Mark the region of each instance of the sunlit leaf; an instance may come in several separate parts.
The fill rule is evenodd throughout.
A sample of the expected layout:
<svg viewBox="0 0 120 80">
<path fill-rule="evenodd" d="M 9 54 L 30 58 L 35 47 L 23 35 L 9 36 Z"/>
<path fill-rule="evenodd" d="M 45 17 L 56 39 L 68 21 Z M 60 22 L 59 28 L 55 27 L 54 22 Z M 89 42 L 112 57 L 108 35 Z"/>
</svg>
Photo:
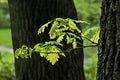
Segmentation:
<svg viewBox="0 0 120 80">
<path fill-rule="evenodd" d="M 50 38 L 51 39 L 53 39 L 57 37 L 56 28 L 57 30 L 58 22 L 56 21 L 54 21 L 51 28 L 49 32 Z"/>
<path fill-rule="evenodd" d="M 81 31 L 80 30 L 74 22 L 70 19 L 69 20 L 69 27 L 73 29 L 73 30 L 77 30 L 80 34 Z"/>
<path fill-rule="evenodd" d="M 47 55 L 46 59 L 53 65 L 57 62 L 59 58 L 60 58 L 58 54 L 52 53 L 51 53 Z"/>
<path fill-rule="evenodd" d="M 15 59 L 16 57 L 18 60 L 19 57 L 24 58 L 32 57 L 31 56 L 30 54 L 29 56 L 29 51 L 31 55 L 32 54 L 32 48 L 30 48 L 25 45 L 21 46 L 23 47 L 17 49 L 15 52 Z"/>
<path fill-rule="evenodd" d="M 46 57 L 45 58 L 49 55 L 46 53 L 40 53 L 41 58 L 42 57 Z"/>
<path fill-rule="evenodd" d="M 49 24 L 52 23 L 53 20 L 50 21 L 41 26 L 38 30 L 38 34 L 39 34 L 43 33 L 46 27 L 48 27 Z"/>
<path fill-rule="evenodd" d="M 98 29 L 98 32 L 97 30 L 91 39 L 94 43 L 98 43 L 100 31 Z"/>
<path fill-rule="evenodd" d="M 81 38 L 73 33 L 68 33 L 70 32 L 66 33 L 70 36 L 72 36 L 77 39 L 81 40 Z"/>
<path fill-rule="evenodd" d="M 67 35 L 66 34 L 67 44 L 72 43 L 72 39 Z"/>
<path fill-rule="evenodd" d="M 72 45 L 73 45 L 73 48 L 77 48 L 77 42 L 75 38 Z"/>
<path fill-rule="evenodd" d="M 67 19 L 60 18 L 56 18 L 56 21 L 60 22 L 60 26 L 63 26 L 67 24 Z"/>
<path fill-rule="evenodd" d="M 41 52 L 42 46 L 44 44 L 39 43 L 35 45 L 34 48 L 36 52 Z"/>
<path fill-rule="evenodd" d="M 87 21 L 77 20 L 72 20 L 77 23 L 89 24 L 91 23 L 85 22 Z"/>
<path fill-rule="evenodd" d="M 62 35 L 58 37 L 56 41 L 59 42 L 61 42 L 64 38 L 65 34 L 62 34 Z"/>
<path fill-rule="evenodd" d="M 32 57 L 33 49 L 31 48 L 29 48 L 29 53 L 30 59 Z"/>
<path fill-rule="evenodd" d="M 82 35 L 83 40 L 85 40 L 87 38 L 92 41 L 96 43 L 98 43 L 99 35 L 99 31 L 100 33 L 99 27 L 93 27 L 83 32 Z"/>
</svg>

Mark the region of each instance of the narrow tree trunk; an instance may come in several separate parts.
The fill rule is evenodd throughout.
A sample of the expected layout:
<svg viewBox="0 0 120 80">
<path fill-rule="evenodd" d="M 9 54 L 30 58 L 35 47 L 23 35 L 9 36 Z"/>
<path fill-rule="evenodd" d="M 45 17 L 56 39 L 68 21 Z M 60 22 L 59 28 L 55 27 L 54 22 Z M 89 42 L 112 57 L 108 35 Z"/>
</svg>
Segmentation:
<svg viewBox="0 0 120 80">
<path fill-rule="evenodd" d="M 66 18 L 70 18 L 77 19 L 76 11 L 72 0 L 9 0 L 9 5 L 11 21 L 11 28 L 12 32 L 13 46 L 14 50 L 15 50 L 24 44 L 25 45 L 32 47 L 37 43 L 39 42 L 43 42 L 46 40 L 48 40 L 48 35 L 44 34 L 44 36 L 38 36 L 37 33 L 38 28 L 45 23 L 54 18 L 59 17 Z M 38 54 L 34 54 L 31 59 L 15 59 L 15 66 L 16 76 L 16 80 L 84 80 L 83 65 L 83 49 L 78 49 L 80 50 L 73 51 L 70 53 L 68 53 L 66 58 L 62 58 L 53 66 L 43 58 L 41 58 Z"/>
<path fill-rule="evenodd" d="M 101 25 L 101 31 L 99 45 L 99 52 L 98 56 L 99 60 L 98 63 L 97 80 L 120 80 L 120 0 L 103 0 L 102 7 Z"/>
</svg>

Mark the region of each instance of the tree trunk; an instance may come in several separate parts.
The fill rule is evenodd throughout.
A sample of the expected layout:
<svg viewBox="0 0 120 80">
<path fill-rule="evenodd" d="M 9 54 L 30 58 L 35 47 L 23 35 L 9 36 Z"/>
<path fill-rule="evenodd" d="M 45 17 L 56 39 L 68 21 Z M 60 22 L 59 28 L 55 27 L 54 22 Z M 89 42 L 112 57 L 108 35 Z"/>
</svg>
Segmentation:
<svg viewBox="0 0 120 80">
<path fill-rule="evenodd" d="M 44 36 L 38 36 L 37 33 L 38 28 L 45 23 L 52 19 L 57 18 L 55 17 L 70 18 L 77 19 L 77 16 L 75 8 L 72 0 L 21 0 L 9 0 L 9 5 L 11 21 L 11 28 L 12 32 L 13 46 L 14 50 L 15 50 L 23 45 L 23 44 L 28 46 L 33 47 L 36 43 L 41 42 L 45 42 L 43 41 L 48 40 L 48 35 L 44 34 Z M 66 54 L 67 56 L 66 58 L 62 57 L 53 67 L 46 59 L 40 57 L 38 54 L 34 54 L 31 59 L 15 59 L 15 66 L 16 76 L 16 80 L 84 80 L 83 63 L 83 49 L 76 50 Z"/>
<path fill-rule="evenodd" d="M 102 4 L 102 8 L 101 25 L 101 31 L 99 45 L 98 62 L 98 63 L 97 80 L 120 80 L 120 0 L 103 0 Z"/>
</svg>

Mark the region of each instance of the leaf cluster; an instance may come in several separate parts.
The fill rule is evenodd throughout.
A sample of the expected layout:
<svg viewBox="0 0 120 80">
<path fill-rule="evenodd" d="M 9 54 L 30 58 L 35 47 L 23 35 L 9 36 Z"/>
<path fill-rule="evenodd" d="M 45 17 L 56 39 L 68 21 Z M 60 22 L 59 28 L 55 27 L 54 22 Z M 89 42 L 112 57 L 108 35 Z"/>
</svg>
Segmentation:
<svg viewBox="0 0 120 80">
<path fill-rule="evenodd" d="M 56 19 L 52 20 L 45 24 L 41 27 L 39 28 L 38 33 L 39 34 L 43 33 L 45 30 L 45 28 L 50 27 L 48 25 L 52 23 L 51 30 L 50 28 L 49 35 L 50 39 L 56 39 L 56 43 L 57 42 L 61 43 L 63 40 L 64 39 L 65 40 L 67 44 L 71 44 L 72 42 L 73 48 L 77 48 L 77 43 L 76 39 L 82 39 L 77 35 L 74 33 L 81 33 L 81 30 L 77 27 L 76 23 L 87 23 L 87 22 L 79 20 L 74 20 L 69 18 L 65 19 L 59 18 L 54 18 Z"/>
<path fill-rule="evenodd" d="M 15 56 L 18 60 L 19 57 L 23 58 L 27 58 L 32 56 L 30 55 L 34 52 L 36 52 L 40 54 L 40 56 L 46 58 L 46 60 L 50 62 L 53 65 L 57 62 L 60 57 L 60 56 L 64 56 L 65 58 L 65 51 L 62 50 L 61 47 L 64 47 L 62 46 L 70 44 L 74 47 L 72 47 L 73 49 L 78 48 L 77 44 L 80 43 L 76 41 L 79 40 L 80 40 L 84 37 L 86 36 L 84 35 L 83 35 L 81 30 L 78 28 L 76 24 L 79 23 L 87 23 L 87 22 L 79 20 L 74 20 L 69 18 L 65 19 L 61 18 L 56 18 L 52 20 L 41 26 L 38 31 L 38 35 L 42 35 L 42 33 L 44 33 L 46 29 L 46 28 L 50 27 L 50 29 L 48 33 L 49 35 L 50 41 L 42 43 L 35 44 L 35 47 L 34 45 L 33 49 L 24 45 L 20 48 L 18 48 L 15 52 Z M 78 34 L 82 34 L 81 36 L 83 37 L 81 38 Z M 51 26 L 48 25 L 51 24 Z"/>
</svg>

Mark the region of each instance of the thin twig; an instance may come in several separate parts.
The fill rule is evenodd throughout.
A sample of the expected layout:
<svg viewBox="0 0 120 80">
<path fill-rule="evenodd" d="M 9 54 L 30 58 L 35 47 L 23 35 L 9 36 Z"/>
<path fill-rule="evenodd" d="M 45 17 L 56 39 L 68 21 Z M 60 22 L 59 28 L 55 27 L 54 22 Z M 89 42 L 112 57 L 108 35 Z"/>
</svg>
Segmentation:
<svg viewBox="0 0 120 80">
<path fill-rule="evenodd" d="M 87 37 L 83 37 L 92 43 L 94 44 L 98 44 L 88 38 Z"/>
<path fill-rule="evenodd" d="M 63 53 L 70 52 L 70 51 L 82 48 L 95 47 L 99 45 L 89 45 L 87 46 L 83 46 L 75 48 L 68 49 L 64 51 L 60 52 L 38 52 L 40 53 L 44 53 L 48 54 L 49 53 L 54 53 L 52 54 L 57 53 Z M 36 52 L 35 50 L 34 52 Z"/>
</svg>

